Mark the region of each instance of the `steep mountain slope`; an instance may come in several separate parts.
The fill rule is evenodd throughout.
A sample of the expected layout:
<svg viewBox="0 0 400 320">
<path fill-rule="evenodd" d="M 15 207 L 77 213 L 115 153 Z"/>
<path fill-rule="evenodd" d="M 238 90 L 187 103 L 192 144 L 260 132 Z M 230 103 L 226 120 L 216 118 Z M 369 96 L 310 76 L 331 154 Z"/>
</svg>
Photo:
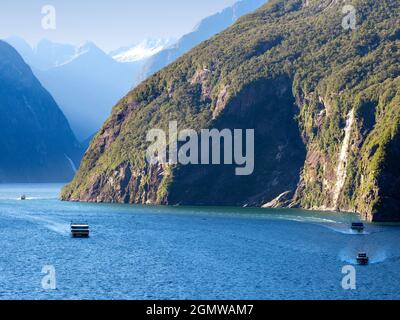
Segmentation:
<svg viewBox="0 0 400 320">
<path fill-rule="evenodd" d="M 174 61 L 181 56 L 202 42 L 208 39 L 232 25 L 238 18 L 257 9 L 269 0 L 243 0 L 236 3 L 231 7 L 225 9 L 221 12 L 204 19 L 195 27 L 194 31 L 184 36 L 174 45 L 154 55 L 146 62 L 140 75 L 140 80 L 144 80 L 148 77 Z"/>
<path fill-rule="evenodd" d="M 111 116 L 94 139 L 73 182 L 62 191 L 62 199 L 81 201 L 175 204 L 235 205 L 302 207 L 307 209 L 356 211 L 368 220 L 381 221 L 400 220 L 400 186 L 398 158 L 399 154 L 400 103 L 400 3 L 396 0 L 354 0 L 353 5 L 356 10 L 357 26 L 355 30 L 343 28 L 343 2 L 335 0 L 273 0 L 256 12 L 240 19 L 235 25 L 202 44 L 134 89 L 115 107 Z M 168 122 L 177 120 L 180 128 L 255 128 L 255 170 L 252 176 L 235 176 L 233 166 L 151 165 L 145 161 L 146 135 L 150 129 L 161 128 L 167 131 Z"/>
<path fill-rule="evenodd" d="M 41 85 L 34 75 L 29 67 L 12 47 L 4 42 L 0 41 L 0 147 L 1 151 L 0 164 L 0 182 L 61 182 L 70 181 L 74 174 L 74 167 L 78 167 L 83 151 L 73 134 L 65 117 L 51 96 Z"/>
</svg>

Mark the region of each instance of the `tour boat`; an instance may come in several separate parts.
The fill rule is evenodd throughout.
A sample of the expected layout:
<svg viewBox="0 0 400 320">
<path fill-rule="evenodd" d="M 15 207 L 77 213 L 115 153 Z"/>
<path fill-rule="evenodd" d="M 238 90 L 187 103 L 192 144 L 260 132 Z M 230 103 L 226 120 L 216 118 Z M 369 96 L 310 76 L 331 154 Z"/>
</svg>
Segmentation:
<svg viewBox="0 0 400 320">
<path fill-rule="evenodd" d="M 88 224 L 82 223 L 71 223 L 71 234 L 73 238 L 88 238 L 90 234 L 90 229 Z"/>
<path fill-rule="evenodd" d="M 369 259 L 366 253 L 359 253 L 357 257 L 357 263 L 360 265 L 367 265 L 369 263 Z"/>
<path fill-rule="evenodd" d="M 359 232 L 360 232 L 364 231 L 364 227 L 365 228 L 363 223 L 359 222 L 354 222 L 353 224 L 352 222 L 351 229 Z"/>
</svg>

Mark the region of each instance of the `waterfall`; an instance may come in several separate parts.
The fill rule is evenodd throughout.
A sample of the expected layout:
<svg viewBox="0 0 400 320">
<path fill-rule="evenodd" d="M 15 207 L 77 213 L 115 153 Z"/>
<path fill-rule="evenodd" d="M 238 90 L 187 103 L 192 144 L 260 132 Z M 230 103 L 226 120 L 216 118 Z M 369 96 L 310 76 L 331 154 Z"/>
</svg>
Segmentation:
<svg viewBox="0 0 400 320">
<path fill-rule="evenodd" d="M 71 167 L 71 168 L 74 172 L 75 174 L 77 171 L 77 169 L 74 163 L 70 157 L 69 157 L 65 154 L 64 154 L 69 163 L 70 163 Z"/>
<path fill-rule="evenodd" d="M 333 196 L 333 203 L 336 209 L 338 204 L 338 200 L 341 192 L 344 186 L 346 178 L 346 170 L 347 166 L 351 135 L 352 127 L 355 119 L 354 114 L 354 109 L 352 109 L 347 116 L 345 131 L 345 135 L 339 156 L 339 160 L 337 169 L 336 174 L 336 183 Z"/>
</svg>

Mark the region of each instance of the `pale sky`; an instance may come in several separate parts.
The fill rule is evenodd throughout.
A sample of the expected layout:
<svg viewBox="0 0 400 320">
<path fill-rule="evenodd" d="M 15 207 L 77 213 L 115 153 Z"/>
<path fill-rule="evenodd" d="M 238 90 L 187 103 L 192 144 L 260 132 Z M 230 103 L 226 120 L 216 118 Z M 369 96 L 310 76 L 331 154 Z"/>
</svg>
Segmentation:
<svg viewBox="0 0 400 320">
<path fill-rule="evenodd" d="M 46 38 L 56 42 L 76 44 L 89 40 L 94 42 L 106 51 L 129 45 L 147 38 L 165 38 L 172 37 L 176 38 L 191 31 L 196 24 L 203 18 L 220 11 L 236 2 L 236 0 L 83 0 L 0 0 L 0 39 L 12 36 L 18 36 L 23 38 L 33 45 L 41 39 Z M 56 10 L 56 30 L 43 30 L 42 25 L 42 8 L 46 5 L 52 5 Z"/>
</svg>

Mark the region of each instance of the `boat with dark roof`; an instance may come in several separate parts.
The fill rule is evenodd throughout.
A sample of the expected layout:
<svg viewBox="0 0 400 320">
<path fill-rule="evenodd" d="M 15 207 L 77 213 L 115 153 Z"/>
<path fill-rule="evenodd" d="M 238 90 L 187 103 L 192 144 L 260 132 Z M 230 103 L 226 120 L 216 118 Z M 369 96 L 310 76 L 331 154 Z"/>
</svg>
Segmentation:
<svg viewBox="0 0 400 320">
<path fill-rule="evenodd" d="M 90 234 L 90 229 L 88 224 L 86 223 L 71 223 L 71 234 L 73 238 L 89 238 Z"/>
<path fill-rule="evenodd" d="M 368 265 L 369 263 L 369 259 L 366 253 L 359 253 L 357 257 L 357 263 L 360 265 Z"/>
<path fill-rule="evenodd" d="M 361 222 L 353 222 L 351 226 L 351 229 L 358 232 L 363 232 L 365 228 L 364 224 Z"/>
</svg>

